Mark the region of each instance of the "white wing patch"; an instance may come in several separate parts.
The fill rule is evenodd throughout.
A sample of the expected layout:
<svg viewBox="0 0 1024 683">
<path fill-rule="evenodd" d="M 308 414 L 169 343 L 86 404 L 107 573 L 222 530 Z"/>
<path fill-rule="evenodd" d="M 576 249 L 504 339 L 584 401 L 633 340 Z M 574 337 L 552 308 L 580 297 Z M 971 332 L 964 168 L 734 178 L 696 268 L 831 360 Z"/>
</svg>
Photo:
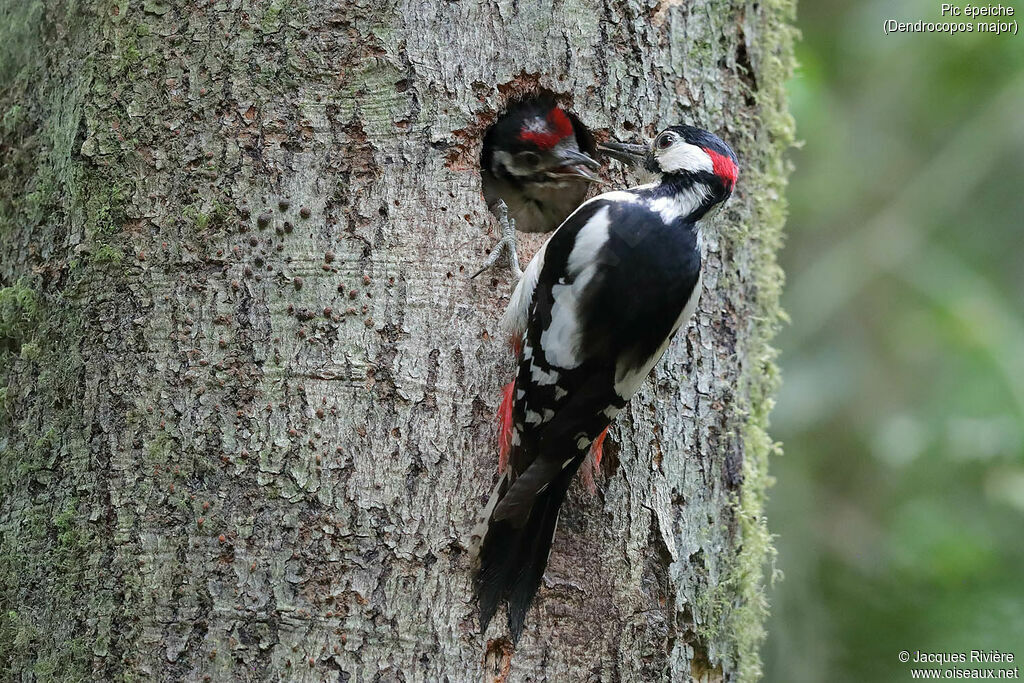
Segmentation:
<svg viewBox="0 0 1024 683">
<path fill-rule="evenodd" d="M 568 257 L 567 270 L 570 276 L 576 276 L 589 264 L 594 262 L 596 255 L 608 240 L 610 223 L 608 207 L 603 207 L 593 215 L 577 234 L 573 248 Z"/>
<path fill-rule="evenodd" d="M 605 207 L 595 213 L 578 232 L 567 262 L 567 273 L 574 281 L 570 284 L 556 284 L 552 286 L 551 324 L 542 332 L 540 342 L 548 362 L 553 366 L 568 369 L 578 367 L 581 362 L 577 352 L 580 343 L 579 300 L 599 266 L 596 256 L 609 238 L 609 209 Z"/>
<path fill-rule="evenodd" d="M 577 353 L 580 340 L 580 327 L 577 315 L 580 297 L 597 271 L 597 263 L 586 267 L 578 275 L 572 284 L 561 284 L 552 286 L 552 295 L 551 324 L 541 333 L 540 342 L 545 352 L 546 358 L 551 365 L 567 369 L 572 369 L 579 366 L 582 360 Z"/>
<path fill-rule="evenodd" d="M 518 339 L 523 339 L 528 323 L 528 316 L 536 286 L 542 268 L 547 246 L 552 238 L 549 238 L 531 260 L 515 289 L 499 325 L 505 333 Z M 613 191 L 596 196 L 583 203 L 562 222 L 563 226 L 578 212 L 591 203 L 597 201 L 626 202 L 630 203 L 639 201 L 639 197 L 631 191 Z M 557 234 L 557 229 L 552 235 Z M 586 229 L 585 225 L 581 232 Z"/>
</svg>

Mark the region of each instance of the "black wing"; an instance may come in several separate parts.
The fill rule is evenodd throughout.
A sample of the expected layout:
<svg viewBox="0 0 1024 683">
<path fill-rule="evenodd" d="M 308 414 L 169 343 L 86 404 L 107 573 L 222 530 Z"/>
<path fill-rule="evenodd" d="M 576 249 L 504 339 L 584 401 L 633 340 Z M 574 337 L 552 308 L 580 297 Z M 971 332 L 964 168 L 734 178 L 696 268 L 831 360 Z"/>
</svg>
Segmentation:
<svg viewBox="0 0 1024 683">
<path fill-rule="evenodd" d="M 527 511 L 531 498 L 559 473 L 569 459 L 584 457 L 591 442 L 611 422 L 605 411 L 610 406 L 620 408 L 632 397 L 615 392 L 616 377 L 626 370 L 647 372 L 680 322 L 680 317 L 699 280 L 700 258 L 694 226 L 678 220 L 669 224 L 639 201 L 619 201 L 598 198 L 584 205 L 561 226 L 547 245 L 544 264 L 534 290 L 524 342 L 519 361 L 513 417 L 519 444 L 512 449 L 510 460 L 513 476 L 524 480 L 514 483 L 496 512 L 513 516 Z M 586 233 L 606 220 L 607 236 L 583 268 L 569 266 L 573 251 L 582 242 L 595 239 Z M 553 350 L 552 334 L 543 339 L 551 329 L 573 329 L 572 344 Z M 566 297 L 572 298 L 573 320 L 564 319 L 569 313 Z"/>
</svg>

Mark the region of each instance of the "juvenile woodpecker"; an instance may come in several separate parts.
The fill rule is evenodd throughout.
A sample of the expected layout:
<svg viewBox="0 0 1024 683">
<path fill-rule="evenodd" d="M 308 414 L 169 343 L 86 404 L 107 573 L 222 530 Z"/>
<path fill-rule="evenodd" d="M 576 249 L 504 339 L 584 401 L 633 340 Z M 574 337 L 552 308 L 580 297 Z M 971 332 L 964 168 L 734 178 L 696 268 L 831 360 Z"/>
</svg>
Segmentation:
<svg viewBox="0 0 1024 683">
<path fill-rule="evenodd" d="M 597 196 L 575 210 L 533 258 L 514 292 L 502 322 L 518 349 L 516 378 L 502 407 L 500 440 L 508 461 L 491 497 L 474 540 L 479 543 L 475 591 L 479 603 L 481 630 L 485 629 L 502 601 L 507 602 L 510 636 L 518 641 L 527 611 L 544 573 L 561 505 L 572 478 L 594 444 L 634 394 L 694 310 L 701 290 L 700 220 L 731 195 L 737 179 L 737 158 L 728 145 L 710 132 L 680 124 L 662 131 L 650 145 L 608 143 L 600 147 L 614 158 L 640 165 L 659 176 L 657 182 Z"/>
<path fill-rule="evenodd" d="M 535 95 L 515 102 L 485 134 L 480 161 L 483 194 L 488 207 L 498 218 L 502 236 L 483 266 L 473 277 L 494 265 L 502 253 L 507 252 L 511 269 L 517 278 L 521 276 L 516 249 L 515 229 L 525 232 L 550 232 L 559 226 L 566 217 L 583 202 L 589 183 L 599 180 L 590 170 L 601 167 L 593 158 L 595 147 L 592 135 L 575 116 L 558 105 L 551 96 Z"/>
</svg>

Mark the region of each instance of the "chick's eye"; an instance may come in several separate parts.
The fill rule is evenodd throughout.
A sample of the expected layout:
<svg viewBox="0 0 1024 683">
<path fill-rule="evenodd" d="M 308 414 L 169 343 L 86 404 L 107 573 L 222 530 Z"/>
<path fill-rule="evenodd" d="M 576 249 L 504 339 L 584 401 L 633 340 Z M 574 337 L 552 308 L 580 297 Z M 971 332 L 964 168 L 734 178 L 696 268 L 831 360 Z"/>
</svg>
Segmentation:
<svg viewBox="0 0 1024 683">
<path fill-rule="evenodd" d="M 516 157 L 517 161 L 522 166 L 531 168 L 536 167 L 539 162 L 539 157 L 536 153 L 528 151 L 519 153 Z"/>
<path fill-rule="evenodd" d="M 674 141 L 674 135 L 666 133 L 659 138 L 656 143 L 657 147 L 661 149 L 665 149 L 671 146 Z"/>
</svg>

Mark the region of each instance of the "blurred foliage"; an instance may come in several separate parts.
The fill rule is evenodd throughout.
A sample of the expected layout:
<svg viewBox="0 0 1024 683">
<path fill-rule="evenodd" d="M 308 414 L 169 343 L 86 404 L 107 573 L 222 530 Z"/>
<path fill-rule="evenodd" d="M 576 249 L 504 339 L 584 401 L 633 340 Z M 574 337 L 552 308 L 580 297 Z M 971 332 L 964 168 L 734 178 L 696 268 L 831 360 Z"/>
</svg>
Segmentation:
<svg viewBox="0 0 1024 683">
<path fill-rule="evenodd" d="M 798 683 L 910 680 L 909 666 L 896 660 L 899 650 L 954 651 L 997 648 L 1024 659 L 1024 181 L 1024 36 L 972 34 L 883 34 L 883 19 L 939 21 L 939 2 L 913 0 L 904 3 L 809 0 L 800 5 L 799 71 L 791 84 L 791 102 L 803 146 L 794 152 L 789 240 L 782 259 L 790 280 L 784 302 L 793 322 L 780 338 L 784 384 L 773 419 L 773 434 L 785 443 L 785 455 L 772 462 L 776 481 L 768 511 L 784 577 L 773 588 L 765 680 Z M 1023 3 L 1014 1 L 1018 21 L 1024 20 Z"/>
</svg>

